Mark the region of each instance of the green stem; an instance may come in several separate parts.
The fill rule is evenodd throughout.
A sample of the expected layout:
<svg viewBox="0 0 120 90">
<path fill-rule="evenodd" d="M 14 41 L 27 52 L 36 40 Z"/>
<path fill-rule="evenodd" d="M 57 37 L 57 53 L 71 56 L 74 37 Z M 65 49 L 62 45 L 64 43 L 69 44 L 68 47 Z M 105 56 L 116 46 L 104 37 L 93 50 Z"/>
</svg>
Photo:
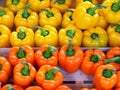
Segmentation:
<svg viewBox="0 0 120 90">
<path fill-rule="evenodd" d="M 46 80 L 53 80 L 55 78 L 55 74 L 54 73 L 59 71 L 61 69 L 57 68 L 52 68 L 51 70 L 45 73 L 45 76 Z"/>
<path fill-rule="evenodd" d="M 48 46 L 45 52 L 43 52 L 43 56 L 46 58 L 50 58 L 52 56 L 52 52 L 56 52 L 56 48 L 52 46 Z"/>
<path fill-rule="evenodd" d="M 0 63 L 0 70 L 2 70 L 2 65 Z"/>
<path fill-rule="evenodd" d="M 7 90 L 13 90 L 15 89 L 11 86 L 7 86 Z"/>
<path fill-rule="evenodd" d="M 20 1 L 21 0 L 12 0 L 12 4 L 17 5 Z"/>
<path fill-rule="evenodd" d="M 23 11 L 22 17 L 27 19 L 30 15 L 29 11 L 28 13 L 28 8 L 30 7 L 30 3 L 29 5 L 28 3 L 24 9 L 24 13 Z"/>
<path fill-rule="evenodd" d="M 49 10 L 45 8 L 44 8 L 39 11 L 46 11 L 47 13 L 47 17 L 49 18 L 54 16 L 54 14 Z"/>
<path fill-rule="evenodd" d="M 118 12 L 120 9 L 120 0 L 118 0 L 118 2 L 112 4 L 111 9 L 113 12 Z"/>
<path fill-rule="evenodd" d="M 102 8 L 106 8 L 106 6 L 102 4 L 98 4 L 100 5 L 96 5 L 96 6 L 92 8 L 88 8 L 87 11 L 87 13 L 91 15 L 92 16 L 93 16 L 95 15 L 95 11 L 98 9 Z"/>
<path fill-rule="evenodd" d="M 38 28 L 37 29 L 41 30 L 41 35 L 45 37 L 45 36 L 49 35 L 49 31 L 47 30 L 46 30 L 40 26 L 36 26 L 32 29 Z"/>
<path fill-rule="evenodd" d="M 106 69 L 102 72 L 102 76 L 104 76 L 106 78 L 111 78 L 114 71 L 115 72 L 117 71 L 115 70 L 110 69 Z"/>
<path fill-rule="evenodd" d="M 20 29 L 17 35 L 19 39 L 23 40 L 26 36 L 26 34 L 24 30 L 25 29 L 20 28 Z"/>
<path fill-rule="evenodd" d="M 104 63 L 107 64 L 113 62 L 120 64 L 120 57 L 118 56 L 115 57 L 110 59 L 108 59 L 104 60 Z"/>
<path fill-rule="evenodd" d="M 24 76 L 29 76 L 30 74 L 29 66 L 27 62 L 22 62 L 23 66 L 24 65 L 26 66 L 21 70 L 21 74 Z"/>
<path fill-rule="evenodd" d="M 66 35 L 67 36 L 71 38 L 73 38 L 75 35 L 75 30 L 70 29 L 72 30 L 67 30 Z"/>
<path fill-rule="evenodd" d="M 101 56 L 97 54 L 98 55 L 94 55 L 90 57 L 90 61 L 96 63 L 101 59 Z"/>
<path fill-rule="evenodd" d="M 1 9 L 0 10 L 0 16 L 6 15 L 6 11 L 5 11 Z"/>
<path fill-rule="evenodd" d="M 97 40 L 99 39 L 99 35 L 97 33 L 93 33 L 91 36 L 92 39 Z"/>
<path fill-rule="evenodd" d="M 26 54 L 23 47 L 19 47 L 19 50 L 16 54 L 16 56 L 20 59 L 21 58 L 25 58 L 26 56 Z"/>
<path fill-rule="evenodd" d="M 92 0 L 85 0 L 83 1 L 88 1 L 92 3 Z"/>
<path fill-rule="evenodd" d="M 73 56 L 75 52 L 72 48 L 72 40 L 69 40 L 69 43 L 68 48 L 66 52 L 66 55 L 69 56 Z"/>
<path fill-rule="evenodd" d="M 113 24 L 110 26 L 116 26 L 116 27 L 115 31 L 119 33 L 120 33 L 120 24 Z"/>
<path fill-rule="evenodd" d="M 54 4 L 56 3 L 60 4 L 64 4 L 66 0 L 56 0 L 52 3 Z"/>
</svg>

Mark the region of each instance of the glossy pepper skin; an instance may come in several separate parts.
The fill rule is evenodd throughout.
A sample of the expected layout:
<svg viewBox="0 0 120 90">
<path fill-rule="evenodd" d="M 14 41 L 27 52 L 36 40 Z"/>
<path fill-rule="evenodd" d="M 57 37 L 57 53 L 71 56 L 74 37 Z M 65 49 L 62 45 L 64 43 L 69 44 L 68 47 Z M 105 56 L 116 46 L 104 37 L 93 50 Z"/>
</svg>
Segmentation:
<svg viewBox="0 0 120 90">
<path fill-rule="evenodd" d="M 26 87 L 30 85 L 33 81 L 35 77 L 36 73 L 36 69 L 29 63 L 25 62 L 23 62 L 18 64 L 14 67 L 13 74 L 13 78 L 14 84 L 19 85 L 25 88 Z"/>
<path fill-rule="evenodd" d="M 35 61 L 38 67 L 42 67 L 40 66 L 47 64 L 53 66 L 57 66 L 58 62 L 58 52 L 57 48 L 54 47 L 49 45 L 44 45 L 40 47 L 40 49 L 36 51 L 35 56 Z"/>
<path fill-rule="evenodd" d="M 74 9 L 67 9 L 63 16 L 62 25 L 63 28 L 67 27 L 69 24 L 74 24 L 72 16 L 74 11 Z"/>
<path fill-rule="evenodd" d="M 0 90 L 24 90 L 21 86 L 17 85 L 7 84 L 3 86 Z"/>
<path fill-rule="evenodd" d="M 77 46 L 72 46 L 72 43 L 70 39 L 69 41 L 69 45 L 65 45 L 60 48 L 59 55 L 59 60 L 58 58 L 59 62 L 59 63 L 61 67 L 62 68 L 67 71 L 67 72 L 72 73 L 76 72 L 79 68 L 83 59 L 84 54 L 81 48 Z"/>
<path fill-rule="evenodd" d="M 10 45 L 10 38 L 9 40 L 11 32 L 9 28 L 4 25 L 0 24 L 0 47 L 2 48 L 11 46 Z"/>
<path fill-rule="evenodd" d="M 90 88 L 92 89 L 86 88 L 82 88 L 79 90 L 98 90 L 95 88 Z"/>
<path fill-rule="evenodd" d="M 0 57 L 0 81 L 3 86 L 6 82 L 7 83 L 8 80 L 11 74 L 12 68 L 10 64 L 6 58 L 2 57 Z"/>
<path fill-rule="evenodd" d="M 45 25 L 44 27 L 37 26 L 33 28 L 37 28 L 36 32 L 35 33 L 35 45 L 37 46 L 41 46 L 46 44 L 49 45 L 57 46 L 58 44 L 58 36 L 56 28 L 53 27 L 49 25 Z"/>
<path fill-rule="evenodd" d="M 81 30 L 79 29 L 74 25 L 71 24 L 69 25 L 65 28 L 60 29 L 59 32 L 58 36 L 59 38 L 59 46 L 62 46 L 67 44 L 68 46 L 69 40 L 70 39 L 72 39 L 72 45 L 81 46 L 82 38 L 83 35 Z"/>
<path fill-rule="evenodd" d="M 116 68 L 112 65 L 108 64 L 106 65 L 102 65 L 97 68 L 93 81 L 95 86 L 98 90 L 106 90 L 111 89 L 116 85 L 118 78 L 115 72 L 116 72 Z"/>
<path fill-rule="evenodd" d="M 106 64 L 108 64 L 108 63 L 113 65 L 117 70 L 120 70 L 120 47 L 115 47 L 111 48 L 106 54 L 106 58 L 108 59 L 104 60 L 105 65 Z"/>
<path fill-rule="evenodd" d="M 34 33 L 32 29 L 24 27 L 25 26 L 21 26 L 17 28 L 15 32 L 14 30 L 10 35 L 10 42 L 12 46 L 21 46 L 25 45 L 34 46 Z"/>
<path fill-rule="evenodd" d="M 86 47 L 103 47 L 107 46 L 108 41 L 108 37 L 106 32 L 103 28 L 99 27 L 94 27 L 89 29 L 85 31 L 84 30 L 83 36 L 82 45 Z"/>
<path fill-rule="evenodd" d="M 14 19 L 15 25 L 16 27 L 23 26 L 30 28 L 34 28 L 33 27 L 38 25 L 38 17 L 37 13 L 29 9 L 30 4 L 27 4 L 25 8 L 18 11 L 15 17 L 15 21 Z"/>
<path fill-rule="evenodd" d="M 40 9 L 45 8 L 50 8 L 50 0 L 29 0 L 30 6 L 31 9 L 36 12 L 39 12 Z"/>
<path fill-rule="evenodd" d="M 81 68 L 82 72 L 88 75 L 94 75 L 98 67 L 104 64 L 104 59 L 106 58 L 105 54 L 102 50 L 94 49 L 96 50 L 88 49 L 90 50 L 86 50 L 84 54 L 84 58 L 81 64 Z"/>
<path fill-rule="evenodd" d="M 19 10 L 24 8 L 28 1 L 29 0 L 6 0 L 6 5 L 9 9 L 15 13 Z"/>
<path fill-rule="evenodd" d="M 53 90 L 71 90 L 68 86 L 64 85 L 61 85 L 55 89 Z"/>
<path fill-rule="evenodd" d="M 26 90 L 44 90 L 39 86 L 30 86 L 25 89 Z"/>
<path fill-rule="evenodd" d="M 63 78 L 62 74 L 57 67 L 53 67 L 49 65 L 44 65 L 40 67 L 36 75 L 36 81 L 38 85 L 43 86 L 41 87 L 45 90 L 53 90 L 62 84 L 63 80 Z"/>
<path fill-rule="evenodd" d="M 117 74 L 118 78 L 117 84 L 115 86 L 116 88 L 120 88 L 120 71 L 119 71 L 115 74 Z"/>
<path fill-rule="evenodd" d="M 43 9 L 42 8 L 39 14 L 39 25 L 42 26 L 49 25 L 55 27 L 57 27 L 61 25 L 62 17 L 61 13 L 60 13 L 59 9 L 55 8 L 50 8 L 52 9 L 46 8 Z"/>
<path fill-rule="evenodd" d="M 120 14 L 119 16 L 120 12 L 120 8 L 118 7 L 120 7 L 119 3 L 120 5 L 120 0 L 114 0 L 108 1 L 110 0 L 106 0 L 102 3 L 104 4 L 108 7 L 106 8 L 104 8 L 103 11 L 105 19 L 108 23 L 119 23 L 120 21 Z M 108 13 L 109 13 L 109 14 L 108 15 Z M 113 20 L 113 18 L 114 18 L 114 19 Z"/>
<path fill-rule="evenodd" d="M 18 65 L 17 64 L 22 62 L 25 61 L 30 63 L 34 65 L 34 51 L 30 46 L 26 45 L 22 46 L 24 47 L 12 47 L 9 52 L 8 57 L 8 59 L 12 66 Z"/>
<path fill-rule="evenodd" d="M 2 24 L 10 28 L 11 29 L 13 27 L 14 23 L 14 16 L 13 12 L 8 9 L 9 8 L 1 7 L 0 5 L 0 24 Z"/>
<path fill-rule="evenodd" d="M 101 5 L 96 5 L 96 6 L 93 4 L 89 2 L 84 2 L 80 4 L 75 10 L 73 14 L 73 20 L 77 27 L 81 29 L 88 29 L 94 27 L 98 21 L 99 17 L 98 10 L 96 9 L 104 8 L 107 6 L 100 4 Z"/>
<path fill-rule="evenodd" d="M 108 38 L 109 46 L 115 47 L 116 46 L 120 46 L 120 24 L 113 24 L 109 26 L 107 30 L 108 34 Z"/>
<path fill-rule="evenodd" d="M 66 10 L 66 9 L 70 7 L 72 3 L 72 0 L 52 0 L 51 3 L 51 7 L 57 8 L 62 12 L 60 13 L 64 13 Z"/>
</svg>

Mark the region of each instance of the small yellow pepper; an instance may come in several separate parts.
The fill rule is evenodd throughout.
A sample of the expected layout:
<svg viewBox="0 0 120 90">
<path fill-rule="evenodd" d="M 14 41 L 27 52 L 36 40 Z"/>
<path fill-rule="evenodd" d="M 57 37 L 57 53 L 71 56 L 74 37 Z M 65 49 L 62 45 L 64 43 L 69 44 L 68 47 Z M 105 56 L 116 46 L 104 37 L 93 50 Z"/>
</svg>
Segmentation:
<svg viewBox="0 0 120 90">
<path fill-rule="evenodd" d="M 62 25 L 63 28 L 67 27 L 69 24 L 75 24 L 73 22 L 72 15 L 74 11 L 74 9 L 67 9 L 63 16 Z"/>
<path fill-rule="evenodd" d="M 60 13 L 64 13 L 68 7 L 69 8 L 71 6 L 72 0 L 52 0 L 51 3 L 51 7 L 57 8 L 62 12 Z"/>
<path fill-rule="evenodd" d="M 50 6 L 50 0 L 29 0 L 30 6 L 30 8 L 34 11 L 39 12 L 40 9 L 45 8 L 49 8 Z"/>
<path fill-rule="evenodd" d="M 109 26 L 107 30 L 108 34 L 109 47 L 110 46 L 115 47 L 116 46 L 120 46 L 120 24 L 113 24 Z"/>
<path fill-rule="evenodd" d="M 25 26 L 21 26 L 17 28 L 16 31 L 13 31 L 10 36 L 10 42 L 12 46 L 21 46 L 25 45 L 34 46 L 34 33 L 32 29 L 24 27 Z"/>
<path fill-rule="evenodd" d="M 13 12 L 8 9 L 9 8 L 0 7 L 0 24 L 1 24 L 5 25 L 11 29 L 13 27 L 14 23 L 14 16 Z"/>
<path fill-rule="evenodd" d="M 16 13 L 17 11 L 24 8 L 27 3 L 28 0 L 6 0 L 6 6 L 12 11 Z"/>
<path fill-rule="evenodd" d="M 61 13 L 60 13 L 59 9 L 55 8 L 50 8 L 52 9 L 47 8 L 45 9 L 41 9 L 40 13 L 39 14 L 39 22 L 40 26 L 50 25 L 54 27 L 57 27 L 61 25 L 62 17 Z"/>
<path fill-rule="evenodd" d="M 84 2 L 82 3 L 77 7 L 73 13 L 73 20 L 78 28 L 83 29 L 88 29 L 94 27 L 98 21 L 99 17 L 98 10 L 96 10 L 100 8 L 104 8 L 107 6 L 100 4 L 96 6 L 89 2 Z"/>
<path fill-rule="evenodd" d="M 35 33 L 35 45 L 37 46 L 41 46 L 45 44 L 55 46 L 59 45 L 58 44 L 58 36 L 56 28 L 53 27 L 49 25 L 45 25 L 44 27 L 37 26 L 33 28 L 37 28 L 37 31 Z"/>
<path fill-rule="evenodd" d="M 59 46 L 62 46 L 67 44 L 68 45 L 70 39 L 72 39 L 72 45 L 81 46 L 82 36 L 82 31 L 75 26 L 71 24 L 69 24 L 65 29 L 61 29 L 59 32 Z"/>
<path fill-rule="evenodd" d="M 84 31 L 83 35 L 82 46 L 89 47 L 103 47 L 107 46 L 108 39 L 106 31 L 104 29 L 100 27 L 94 27 L 90 29 L 89 29 L 85 31 Z"/>
<path fill-rule="evenodd" d="M 98 3 L 98 0 L 76 0 L 76 7 L 83 2 L 88 1 L 94 4 L 95 5 L 99 4 Z"/>
<path fill-rule="evenodd" d="M 9 41 L 11 31 L 10 30 L 9 28 L 4 25 L 0 24 L 0 48 L 7 47 L 11 46 L 10 45 L 10 39 Z"/>
<path fill-rule="evenodd" d="M 103 9 L 104 16 L 107 22 L 110 23 L 120 23 L 120 0 L 106 0 L 102 3 L 104 4 L 108 7 Z"/>
<path fill-rule="evenodd" d="M 37 13 L 32 11 L 29 9 L 28 9 L 30 5 L 31 4 L 27 4 L 25 8 L 24 7 L 24 11 L 23 9 L 17 12 L 17 15 L 15 17 L 15 25 L 16 27 L 23 26 L 27 27 L 32 28 L 37 25 L 38 25 L 38 17 Z"/>
</svg>

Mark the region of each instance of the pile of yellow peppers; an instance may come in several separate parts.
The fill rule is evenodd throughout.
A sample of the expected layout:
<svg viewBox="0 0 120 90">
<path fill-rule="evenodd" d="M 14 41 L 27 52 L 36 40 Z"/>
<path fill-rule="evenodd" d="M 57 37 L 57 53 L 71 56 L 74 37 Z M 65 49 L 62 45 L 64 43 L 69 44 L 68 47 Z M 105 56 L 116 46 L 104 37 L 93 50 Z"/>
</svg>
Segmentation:
<svg viewBox="0 0 120 90">
<path fill-rule="evenodd" d="M 0 6 L 0 47 L 21 46 L 26 45 L 26 44 L 33 47 L 38 47 L 44 44 L 46 44 L 56 46 L 62 46 L 66 44 L 67 44 L 70 39 L 72 40 L 72 45 L 87 47 L 93 47 L 120 46 L 120 0 L 102 0 L 100 3 L 100 0 L 47 0 L 6 0 L 6 7 Z M 74 7 L 73 3 L 75 3 Z"/>
</svg>

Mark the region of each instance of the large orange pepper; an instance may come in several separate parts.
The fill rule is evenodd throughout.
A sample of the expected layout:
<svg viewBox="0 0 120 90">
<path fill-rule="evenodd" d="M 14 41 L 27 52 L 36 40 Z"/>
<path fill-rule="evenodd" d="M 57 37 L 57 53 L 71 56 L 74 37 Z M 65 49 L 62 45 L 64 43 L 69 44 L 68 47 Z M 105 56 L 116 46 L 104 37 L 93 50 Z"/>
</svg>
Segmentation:
<svg viewBox="0 0 120 90">
<path fill-rule="evenodd" d="M 105 65 L 106 64 L 109 64 L 107 63 L 111 64 L 116 67 L 117 70 L 120 70 L 120 47 L 114 47 L 112 48 L 107 52 L 106 57 L 108 59 L 104 60 Z"/>
<path fill-rule="evenodd" d="M 26 90 L 44 90 L 39 86 L 30 86 L 25 89 Z"/>
<path fill-rule="evenodd" d="M 17 64 L 14 68 L 13 76 L 14 84 L 19 85 L 25 88 L 26 87 L 30 85 L 33 81 L 34 79 L 36 74 L 36 70 L 31 64 L 26 62 L 22 62 L 22 63 Z"/>
<path fill-rule="evenodd" d="M 118 78 L 117 84 L 115 86 L 116 88 L 120 88 L 120 71 L 119 71 L 115 74 L 117 74 Z"/>
<path fill-rule="evenodd" d="M 120 88 L 116 88 L 115 90 L 120 90 Z"/>
<path fill-rule="evenodd" d="M 102 65 L 97 68 L 94 78 L 93 82 L 95 86 L 98 90 L 108 90 L 113 88 L 117 83 L 118 78 L 115 72 L 116 72 L 116 68 L 112 65 L 108 64 L 106 65 Z"/>
<path fill-rule="evenodd" d="M 40 67 L 36 75 L 36 81 L 38 85 L 42 86 L 44 90 L 52 90 L 56 88 L 62 84 L 63 80 L 63 76 L 61 72 L 58 70 L 60 69 L 54 66 L 53 67 L 49 65 L 44 65 Z"/>
<path fill-rule="evenodd" d="M 86 88 L 82 88 L 79 90 L 98 90 L 95 88 L 90 88 L 92 89 Z"/>
<path fill-rule="evenodd" d="M 104 64 L 103 60 L 105 59 L 105 55 L 103 51 L 102 50 L 94 49 L 96 50 L 89 49 L 91 50 L 86 50 L 85 53 L 84 58 L 81 64 L 81 69 L 83 72 L 84 73 L 88 75 L 94 75 L 95 74 L 96 70 L 99 66 Z"/>
<path fill-rule="evenodd" d="M 23 61 L 30 62 L 28 63 L 34 64 L 34 51 L 30 46 L 26 45 L 22 46 L 24 47 L 15 47 L 11 48 L 8 56 L 9 62 L 12 63 L 10 64 L 14 66 L 17 65 L 17 64 L 22 62 Z"/>
<path fill-rule="evenodd" d="M 0 57 L 0 80 L 1 84 L 5 84 L 8 80 L 8 79 L 10 76 L 12 68 L 10 64 L 6 58 L 2 57 Z"/>
<path fill-rule="evenodd" d="M 0 90 L 24 90 L 21 86 L 17 85 L 7 84 L 3 86 Z"/>
<path fill-rule="evenodd" d="M 71 90 L 68 86 L 64 85 L 61 85 L 55 89 L 53 90 Z"/>
<path fill-rule="evenodd" d="M 49 45 L 44 45 L 42 46 L 41 46 L 39 50 L 36 51 L 35 55 L 35 59 L 36 63 L 38 66 L 39 67 L 46 64 L 53 66 L 57 66 L 58 62 L 58 52 L 57 48 L 54 47 Z"/>
<path fill-rule="evenodd" d="M 60 66 L 65 70 L 70 73 L 72 73 L 76 72 L 79 68 L 83 59 L 83 54 L 84 56 L 82 49 L 80 47 L 76 46 L 72 46 L 72 42 L 73 41 L 69 40 L 69 45 L 65 45 L 61 47 L 59 54 L 59 60 L 58 58 Z"/>
</svg>

